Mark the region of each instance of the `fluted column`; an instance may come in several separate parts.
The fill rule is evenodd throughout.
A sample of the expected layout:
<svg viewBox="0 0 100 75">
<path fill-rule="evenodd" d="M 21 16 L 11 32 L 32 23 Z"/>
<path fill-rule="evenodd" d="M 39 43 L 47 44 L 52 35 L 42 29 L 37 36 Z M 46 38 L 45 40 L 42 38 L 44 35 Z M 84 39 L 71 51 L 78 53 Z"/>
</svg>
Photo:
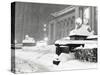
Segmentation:
<svg viewBox="0 0 100 75">
<path fill-rule="evenodd" d="M 90 9 L 90 23 L 89 23 L 91 27 L 92 30 L 94 30 L 94 7 L 89 7 Z"/>
<path fill-rule="evenodd" d="M 79 7 L 77 5 L 75 8 L 75 21 L 76 19 L 77 18 L 79 17 Z M 75 27 L 76 27 L 76 26 L 75 25 Z"/>
<path fill-rule="evenodd" d="M 75 19 L 79 17 L 79 7 L 77 5 L 75 8 Z"/>
</svg>

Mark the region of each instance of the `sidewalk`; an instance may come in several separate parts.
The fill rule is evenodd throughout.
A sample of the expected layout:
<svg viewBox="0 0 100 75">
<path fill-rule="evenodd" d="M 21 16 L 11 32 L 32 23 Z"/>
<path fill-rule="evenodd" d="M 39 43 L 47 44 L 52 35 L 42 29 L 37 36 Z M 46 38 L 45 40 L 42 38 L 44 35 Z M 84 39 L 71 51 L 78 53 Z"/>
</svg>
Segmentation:
<svg viewBox="0 0 100 75">
<path fill-rule="evenodd" d="M 54 59 L 56 56 L 56 54 L 48 50 L 29 50 L 31 51 L 25 50 L 16 50 L 16 59 L 19 58 L 21 60 L 23 60 L 30 65 L 32 66 L 30 67 L 36 67 L 34 68 L 30 68 L 33 69 L 37 69 L 35 71 L 33 70 L 34 71 L 30 70 L 33 72 L 38 72 L 51 71 L 55 71 L 68 70 L 79 69 L 83 69 L 96 68 L 97 66 L 97 64 L 96 63 L 82 62 L 74 59 L 70 60 L 67 60 L 63 62 L 60 62 L 60 64 L 58 66 L 53 64 L 54 63 L 52 63 Z M 66 54 L 66 58 L 69 59 L 71 58 L 68 56 L 72 56 L 70 54 Z M 29 69 L 25 66 L 23 64 L 25 63 L 23 63 L 19 65 L 23 65 L 22 68 L 24 66 L 25 69 Z"/>
</svg>

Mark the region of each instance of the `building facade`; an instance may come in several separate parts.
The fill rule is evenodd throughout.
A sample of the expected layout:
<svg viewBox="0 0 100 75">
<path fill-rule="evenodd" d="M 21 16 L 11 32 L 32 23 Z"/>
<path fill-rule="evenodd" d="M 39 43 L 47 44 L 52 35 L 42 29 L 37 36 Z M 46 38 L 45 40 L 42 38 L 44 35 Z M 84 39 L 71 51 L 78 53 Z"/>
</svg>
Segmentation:
<svg viewBox="0 0 100 75">
<path fill-rule="evenodd" d="M 65 37 L 69 36 L 69 32 L 75 28 L 75 19 L 79 17 L 82 19 L 82 23 L 84 23 L 84 19 L 87 18 L 89 20 L 88 25 L 90 25 L 92 31 L 93 30 L 94 30 L 94 34 L 97 35 L 97 8 L 96 7 L 86 6 L 70 6 L 60 11 L 53 13 L 50 14 L 53 16 L 53 17 L 51 21 L 49 23 L 49 31 L 48 35 L 49 39 L 49 44 L 54 44 L 55 41 L 64 37 Z"/>
</svg>

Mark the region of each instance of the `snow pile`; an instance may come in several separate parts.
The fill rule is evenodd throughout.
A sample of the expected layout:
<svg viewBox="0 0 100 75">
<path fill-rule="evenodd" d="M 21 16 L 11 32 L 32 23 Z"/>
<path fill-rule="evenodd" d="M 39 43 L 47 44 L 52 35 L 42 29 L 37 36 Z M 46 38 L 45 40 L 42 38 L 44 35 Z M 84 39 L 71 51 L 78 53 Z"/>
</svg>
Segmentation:
<svg viewBox="0 0 100 75">
<path fill-rule="evenodd" d="M 83 49 L 85 47 L 80 46 L 78 47 L 74 48 L 76 49 Z"/>
<path fill-rule="evenodd" d="M 45 41 L 37 41 L 36 47 L 37 46 L 47 46 L 47 42 Z"/>
<path fill-rule="evenodd" d="M 44 66 L 48 67 L 48 68 L 53 65 L 53 60 L 58 57 L 56 54 L 53 54 L 50 53 L 46 54 L 39 58 L 38 61 L 40 61 L 42 65 L 43 63 L 44 65 Z"/>
<path fill-rule="evenodd" d="M 62 62 L 66 62 L 70 60 L 74 59 L 74 57 L 73 53 L 68 54 L 64 53 L 60 53 L 62 54 L 57 58 Z"/>
<path fill-rule="evenodd" d="M 56 49 L 55 45 L 48 45 L 46 46 L 37 46 L 27 47 L 23 47 L 21 48 L 25 51 L 41 51 L 39 52 L 43 51 L 46 51 L 55 53 Z"/>
<path fill-rule="evenodd" d="M 87 39 L 92 39 L 90 38 L 94 39 L 92 38 L 98 38 L 98 36 L 96 35 L 90 35 L 92 36 L 88 36 Z"/>
<path fill-rule="evenodd" d="M 97 43 L 93 43 L 89 44 L 91 43 L 86 43 L 84 47 L 80 46 L 81 47 L 77 47 L 74 49 L 89 49 L 98 48 L 98 47 Z"/>
<path fill-rule="evenodd" d="M 81 69 L 85 69 L 96 68 L 97 66 L 98 65 L 94 63 L 82 62 L 81 62 L 77 60 L 71 60 L 69 61 L 64 63 L 62 62 L 56 67 L 52 70 L 57 71 L 61 71 L 65 70 L 63 71 L 70 70 L 76 70 L 77 68 L 77 70 Z"/>
<path fill-rule="evenodd" d="M 97 43 L 94 43 L 90 44 L 85 44 L 84 48 L 90 48 L 88 49 L 98 48 L 98 47 Z"/>
</svg>

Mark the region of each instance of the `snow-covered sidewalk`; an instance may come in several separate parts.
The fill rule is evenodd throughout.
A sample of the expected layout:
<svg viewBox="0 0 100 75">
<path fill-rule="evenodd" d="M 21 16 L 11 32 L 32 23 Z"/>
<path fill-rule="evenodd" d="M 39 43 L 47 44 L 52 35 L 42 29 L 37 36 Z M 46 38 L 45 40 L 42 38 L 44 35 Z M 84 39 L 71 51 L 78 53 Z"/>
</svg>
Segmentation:
<svg viewBox="0 0 100 75">
<path fill-rule="evenodd" d="M 16 50 L 16 55 L 15 53 L 16 57 L 16 61 L 17 65 L 16 64 L 17 72 L 19 68 L 23 67 L 22 70 L 23 68 L 24 72 L 37 72 L 52 71 L 58 71 L 65 70 L 80 69 L 95 68 L 97 67 L 97 64 L 96 63 L 82 62 L 79 61 L 72 58 L 71 59 L 72 54 L 65 54 L 64 56 L 66 57 L 66 61 L 60 62 L 60 64 L 58 66 L 53 64 L 53 60 L 54 60 L 56 56 L 55 51 L 55 47 L 53 46 L 50 46 L 46 47 L 34 47 L 30 48 L 26 47 L 25 49 L 25 47 L 21 50 Z M 19 64 L 17 63 L 21 61 L 25 62 L 23 63 L 19 63 Z M 27 63 L 28 65 L 28 66 L 26 65 Z"/>
</svg>

